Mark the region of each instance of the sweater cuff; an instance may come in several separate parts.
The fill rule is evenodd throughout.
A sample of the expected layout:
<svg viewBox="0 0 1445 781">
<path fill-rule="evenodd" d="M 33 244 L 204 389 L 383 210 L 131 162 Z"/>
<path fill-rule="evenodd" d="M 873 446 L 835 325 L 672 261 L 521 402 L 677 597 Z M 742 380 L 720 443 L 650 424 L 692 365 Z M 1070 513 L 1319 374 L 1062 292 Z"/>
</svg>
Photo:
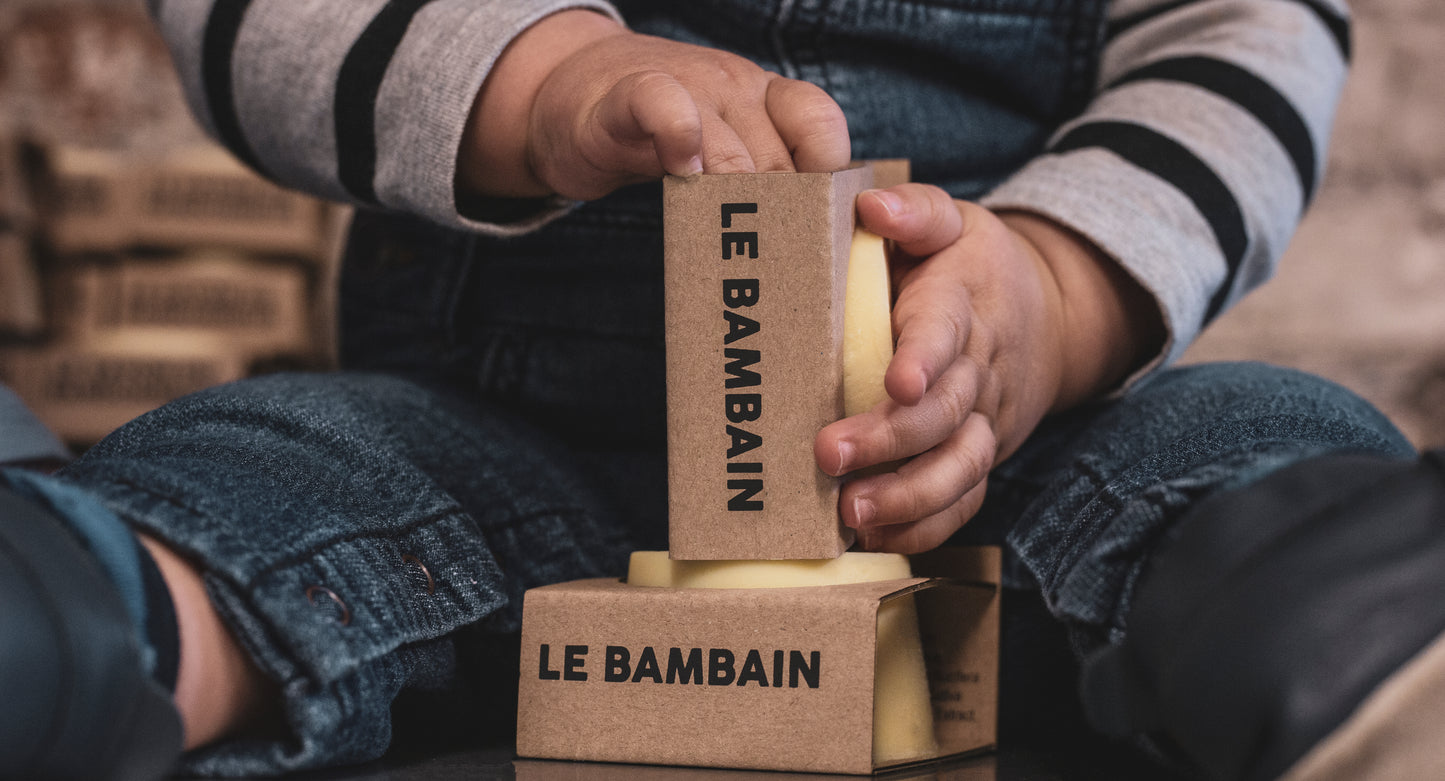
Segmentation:
<svg viewBox="0 0 1445 781">
<path fill-rule="evenodd" d="M 596 0 L 543 0 L 523 3 L 492 3 L 483 8 L 468 2 L 436 2 L 420 10 L 397 51 L 377 96 L 376 123 L 377 162 L 376 193 L 383 206 L 419 214 L 441 224 L 499 235 L 513 235 L 528 232 L 565 213 L 576 203 L 560 198 L 525 200 L 488 199 L 459 205 L 455 185 L 458 152 L 471 109 L 488 73 L 511 41 L 542 18 L 566 9 L 588 9 L 606 14 L 621 23 L 621 17 L 610 4 Z"/>
<path fill-rule="evenodd" d="M 1176 361 L 1201 330 L 1207 304 L 1224 275 L 1224 260 L 1209 225 L 1187 197 L 1163 181 L 1102 149 L 1090 148 L 1063 154 L 1038 157 L 980 202 L 992 210 L 1012 209 L 1030 212 L 1049 218 L 1081 234 L 1113 259 L 1153 297 L 1162 315 L 1166 336 L 1160 352 L 1125 382 L 1130 384 L 1151 371 Z"/>
</svg>

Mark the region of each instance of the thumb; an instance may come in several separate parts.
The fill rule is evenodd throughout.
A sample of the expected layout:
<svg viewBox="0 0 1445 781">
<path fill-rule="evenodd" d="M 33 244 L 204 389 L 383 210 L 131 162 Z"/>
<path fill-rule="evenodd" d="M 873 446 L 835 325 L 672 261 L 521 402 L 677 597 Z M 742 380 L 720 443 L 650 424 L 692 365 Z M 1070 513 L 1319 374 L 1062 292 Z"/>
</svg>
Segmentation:
<svg viewBox="0 0 1445 781">
<path fill-rule="evenodd" d="M 957 204 L 947 192 L 935 186 L 911 183 L 880 190 L 867 190 L 857 197 L 857 211 L 864 226 L 875 233 L 894 242 L 899 251 L 914 258 L 928 257 L 957 241 L 962 236 L 964 221 Z"/>
</svg>

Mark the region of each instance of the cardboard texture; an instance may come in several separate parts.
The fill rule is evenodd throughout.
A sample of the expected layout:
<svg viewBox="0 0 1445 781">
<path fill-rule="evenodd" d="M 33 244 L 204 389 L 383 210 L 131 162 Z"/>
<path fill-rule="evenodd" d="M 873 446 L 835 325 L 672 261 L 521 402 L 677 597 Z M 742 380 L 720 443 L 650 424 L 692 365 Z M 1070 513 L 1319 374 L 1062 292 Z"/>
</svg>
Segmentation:
<svg viewBox="0 0 1445 781">
<path fill-rule="evenodd" d="M 816 468 L 811 445 L 818 430 L 841 417 L 842 306 L 856 195 L 873 184 L 873 168 L 861 166 L 830 174 L 754 174 L 669 177 L 664 183 L 664 229 L 667 367 L 670 553 L 678 559 L 810 559 L 838 557 L 852 542 L 852 531 L 841 525 L 836 508 L 839 482 Z"/>
<path fill-rule="evenodd" d="M 22 336 L 33 336 L 42 331 L 45 325 L 40 283 L 31 257 L 29 243 L 20 235 L 0 229 L 0 333 Z"/>
<path fill-rule="evenodd" d="M 546 760 L 516 759 L 512 763 L 517 781 L 856 781 L 857 775 L 829 773 L 791 773 L 782 777 L 775 771 L 769 771 L 611 763 L 587 763 Z M 897 769 L 887 772 L 886 781 L 998 781 L 997 760 L 989 756 L 960 758 L 951 761 Z"/>
<path fill-rule="evenodd" d="M 913 593 L 919 608 L 940 757 L 981 749 L 993 745 L 997 670 L 997 589 L 981 571 L 963 573 L 965 582 L 915 579 L 825 587 L 762 589 L 681 589 L 632 587 L 610 579 L 580 581 L 528 590 L 524 606 L 517 751 L 523 757 L 856 774 L 874 773 L 873 747 L 874 661 L 879 604 Z"/>
<path fill-rule="evenodd" d="M 938 758 L 987 749 L 996 742 L 1000 562 L 997 548 L 935 554 L 916 574 L 936 577 L 804 588 L 690 589 L 632 586 L 607 578 L 530 589 L 524 599 L 517 750 L 520 757 L 675 766 L 693 766 L 858 775 L 886 769 L 876 762 L 923 761 L 916 752 L 933 750 L 926 739 L 878 753 L 906 760 L 875 760 L 875 710 L 892 731 L 916 737 L 913 716 L 931 711 Z M 752 174 L 668 178 L 664 186 L 670 554 L 673 559 L 832 559 L 853 542 L 837 513 L 838 482 L 816 468 L 811 445 L 818 430 L 842 416 L 842 308 L 857 192 L 908 181 L 907 161 L 885 161 L 830 174 Z M 876 665 L 878 647 L 894 649 L 884 659 L 905 659 L 896 638 L 913 635 L 892 603 L 880 627 L 880 608 L 891 600 L 914 601 L 929 693 L 925 704 L 916 670 L 909 684 L 876 694 L 875 679 L 897 681 L 898 664 Z M 519 778 L 571 778 L 575 766 L 556 762 L 518 762 Z"/>
<path fill-rule="evenodd" d="M 248 360 L 209 337 L 183 332 L 164 335 L 122 335 L 83 345 L 60 344 L 39 348 L 12 348 L 0 352 L 0 380 L 11 386 L 42 422 L 66 442 L 88 444 L 98 441 L 124 422 L 180 396 L 245 376 Z"/>
<path fill-rule="evenodd" d="M 308 351 L 309 321 L 306 269 L 297 264 L 270 262 L 216 252 L 190 253 L 164 258 L 123 257 L 112 263 L 77 263 L 54 274 L 51 289 L 56 331 L 71 341 L 90 341 L 118 331 L 185 329 L 213 337 L 233 351 L 255 356 Z"/>
<path fill-rule="evenodd" d="M 929 659 L 930 694 L 936 731 L 945 733 L 958 745 L 993 746 L 997 735 L 1001 618 L 1001 600 L 976 591 L 965 592 L 958 601 L 947 592 L 921 594 L 916 601 L 924 648 L 956 649 L 952 658 L 963 662 Z M 1002 582 L 1002 555 L 997 547 L 940 548 L 910 559 L 916 575 L 947 578 L 993 590 Z"/>
<path fill-rule="evenodd" d="M 320 201 L 265 181 L 219 148 L 203 147 L 153 155 L 80 148 L 57 147 L 48 151 L 42 202 L 46 235 L 59 252 L 114 251 L 136 246 L 220 246 L 262 252 L 291 254 L 314 259 L 324 250 L 325 208 Z"/>
</svg>

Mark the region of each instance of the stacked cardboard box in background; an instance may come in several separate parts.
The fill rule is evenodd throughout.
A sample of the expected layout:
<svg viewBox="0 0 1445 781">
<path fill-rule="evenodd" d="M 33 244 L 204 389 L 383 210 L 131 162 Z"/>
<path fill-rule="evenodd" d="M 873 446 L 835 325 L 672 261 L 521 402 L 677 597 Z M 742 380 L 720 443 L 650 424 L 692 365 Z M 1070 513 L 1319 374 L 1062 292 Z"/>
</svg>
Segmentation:
<svg viewBox="0 0 1445 781">
<path fill-rule="evenodd" d="M 33 337 L 40 332 L 44 324 L 39 281 L 30 251 L 30 229 L 33 217 L 24 183 L 18 145 L 9 138 L 0 134 L 0 339 Z"/>
<path fill-rule="evenodd" d="M 214 146 L 145 153 L 59 146 L 38 151 L 28 188 L 18 188 L 34 206 L 34 231 L 18 241 L 17 260 L 4 261 L 7 244 L 0 233 L 0 326 L 11 335 L 8 346 L 0 347 L 0 380 L 11 386 L 60 437 L 80 447 L 94 442 L 125 421 L 181 395 L 240 378 L 268 366 L 308 367 L 325 364 L 329 344 L 317 293 L 328 282 L 335 211 L 323 203 L 269 183 Z M 11 293 L 10 279 L 22 280 Z"/>
<path fill-rule="evenodd" d="M 124 250 L 133 247 L 171 247 L 222 246 L 265 253 L 286 253 L 302 259 L 314 258 L 320 249 L 324 207 L 320 202 L 262 179 L 219 147 L 203 146 L 149 153 L 61 147 L 49 149 L 45 155 L 45 176 L 37 183 L 45 217 L 46 238 L 58 253 Z"/>
</svg>

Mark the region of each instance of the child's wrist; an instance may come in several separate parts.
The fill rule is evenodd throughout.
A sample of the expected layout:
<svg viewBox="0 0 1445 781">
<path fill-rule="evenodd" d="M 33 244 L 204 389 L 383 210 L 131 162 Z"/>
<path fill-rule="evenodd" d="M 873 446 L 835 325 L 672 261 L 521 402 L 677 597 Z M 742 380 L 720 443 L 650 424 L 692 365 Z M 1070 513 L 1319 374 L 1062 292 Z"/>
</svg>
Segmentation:
<svg viewBox="0 0 1445 781">
<path fill-rule="evenodd" d="M 510 197 L 537 197 L 551 195 L 553 190 L 534 174 L 528 156 L 528 136 L 531 111 L 541 86 L 560 63 L 597 40 L 627 32 L 625 27 L 602 13 L 585 9 L 569 9 L 548 16 L 520 33 L 496 61 L 473 105 L 458 153 L 456 177 L 458 191 L 471 195 Z"/>
<path fill-rule="evenodd" d="M 1038 251 L 1059 290 L 1060 314 L 1060 381 L 1052 411 L 1060 411 L 1110 391 L 1155 355 L 1164 339 L 1163 319 L 1156 301 L 1122 266 L 1083 236 L 1045 217 L 1025 212 L 1004 212 L 999 215 L 1006 225 Z"/>
</svg>

